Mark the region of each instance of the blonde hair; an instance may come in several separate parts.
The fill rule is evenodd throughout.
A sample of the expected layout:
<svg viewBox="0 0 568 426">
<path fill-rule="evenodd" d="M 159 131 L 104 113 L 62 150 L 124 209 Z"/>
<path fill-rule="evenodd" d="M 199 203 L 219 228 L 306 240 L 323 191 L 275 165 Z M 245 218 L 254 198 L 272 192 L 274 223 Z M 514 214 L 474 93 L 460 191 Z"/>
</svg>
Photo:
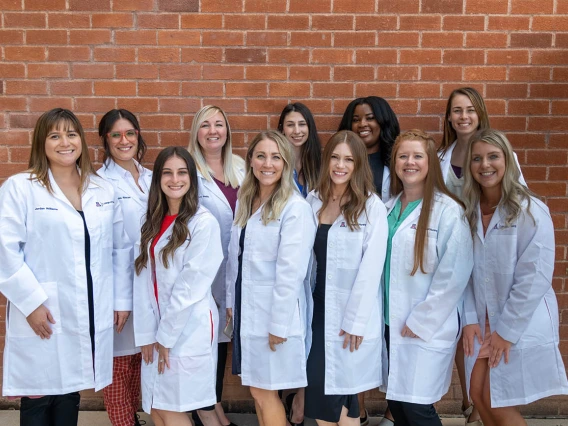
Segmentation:
<svg viewBox="0 0 568 426">
<path fill-rule="evenodd" d="M 239 176 L 242 174 L 240 170 L 244 168 L 244 162 L 242 158 L 232 153 L 232 135 L 229 123 L 225 112 L 218 106 L 208 105 L 201 108 L 195 115 L 192 124 L 188 150 L 193 157 L 195 161 L 197 169 L 205 179 L 211 182 L 214 174 L 210 167 L 208 166 L 200 144 L 198 140 L 198 133 L 202 123 L 218 113 L 221 113 L 225 121 L 227 132 L 227 136 L 226 141 L 222 148 L 222 152 L 224 179 L 224 184 L 236 188 L 239 186 Z"/>
<path fill-rule="evenodd" d="M 245 226 L 248 220 L 253 215 L 252 206 L 255 198 L 260 195 L 260 187 L 257 179 L 252 170 L 251 162 L 254 151 L 257 145 L 262 141 L 267 139 L 276 143 L 280 153 L 284 162 L 281 178 L 277 183 L 276 187 L 270 196 L 266 201 L 262 209 L 261 218 L 264 225 L 270 222 L 278 219 L 289 199 L 297 189 L 293 177 L 294 158 L 291 145 L 284 136 L 279 131 L 269 130 L 258 133 L 250 144 L 246 156 L 246 174 L 238 193 L 238 206 L 235 217 L 235 224 L 241 227 Z"/>
<path fill-rule="evenodd" d="M 536 196 L 529 189 L 520 183 L 521 172 L 514 158 L 514 153 L 511 145 L 504 133 L 494 129 L 486 129 L 479 131 L 473 135 L 469 143 L 465 161 L 465 166 L 463 170 L 464 182 L 463 197 L 465 205 L 465 214 L 474 235 L 477 229 L 478 211 L 477 207 L 479 203 L 482 191 L 479 184 L 473 177 L 470 166 L 472 159 L 472 152 L 473 144 L 477 142 L 483 142 L 494 146 L 502 151 L 505 159 L 505 171 L 501 183 L 501 199 L 498 205 L 505 211 L 505 226 L 510 227 L 523 211 L 522 203 L 526 200 L 530 207 L 531 196 Z M 527 209 L 528 214 L 534 219 L 530 213 L 529 209 Z"/>
<path fill-rule="evenodd" d="M 438 192 L 446 195 L 451 198 L 463 207 L 463 203 L 447 189 L 443 177 L 439 160 L 437 156 L 435 140 L 425 132 L 421 130 L 410 130 L 403 133 L 398 136 L 393 147 L 390 166 L 392 173 L 390 190 L 393 195 L 398 194 L 403 191 L 403 183 L 396 173 L 396 158 L 401 145 L 405 141 L 420 141 L 424 148 L 428 162 L 428 171 L 424 183 L 424 190 L 422 203 L 422 207 L 417 225 L 414 249 L 414 263 L 412 271 L 410 275 L 413 276 L 419 268 L 424 274 L 424 253 L 426 244 L 427 232 L 432 206 L 433 208 L 435 193 Z"/>
</svg>

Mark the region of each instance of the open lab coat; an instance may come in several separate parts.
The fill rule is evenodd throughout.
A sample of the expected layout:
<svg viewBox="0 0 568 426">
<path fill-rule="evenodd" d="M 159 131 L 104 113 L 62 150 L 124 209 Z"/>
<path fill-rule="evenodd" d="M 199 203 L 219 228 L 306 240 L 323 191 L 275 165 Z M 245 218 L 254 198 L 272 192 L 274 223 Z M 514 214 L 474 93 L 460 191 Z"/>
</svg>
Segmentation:
<svg viewBox="0 0 568 426">
<path fill-rule="evenodd" d="M 531 197 L 530 209 L 525 201 L 520 217 L 507 228 L 505 224 L 506 213 L 499 206 L 495 212 L 484 236 L 480 210 L 474 242 L 474 266 L 472 280 L 466 293 L 466 324 L 479 324 L 483 334 L 485 329 L 486 314 L 489 318 L 490 332 L 495 332 L 512 344 L 507 365 L 502 358 L 498 366 L 490 370 L 491 407 L 501 407 L 523 405 L 551 395 L 568 394 L 568 384 L 561 354 L 559 350 L 559 317 L 557 300 L 552 285 L 555 255 L 554 232 L 553 224 L 547 207 L 538 199 Z M 479 343 L 475 340 L 474 355 L 466 358 L 466 374 L 468 390 L 472 371 L 480 349 Z"/>
<path fill-rule="evenodd" d="M 6 341 L 3 372 L 3 395 L 11 396 L 63 394 L 93 388 L 98 391 L 112 382 L 113 310 L 131 311 L 132 307 L 131 291 L 132 267 L 130 260 L 132 247 L 124 232 L 122 211 L 112 184 L 92 175 L 82 197 L 82 206 L 90 236 L 90 263 L 93 285 L 95 329 L 95 355 L 93 360 L 89 330 L 89 317 L 85 255 L 84 221 L 62 192 L 49 171 L 53 194 L 27 173 L 20 173 L 8 179 L 0 189 L 0 290 L 8 299 Z M 50 325 L 53 332 L 50 338 L 42 340 L 31 328 L 25 318 L 42 304 L 49 309 L 56 323 Z"/>
<path fill-rule="evenodd" d="M 311 207 L 298 192 L 294 190 L 278 219 L 263 225 L 261 218 L 262 206 L 247 221 L 242 264 L 241 332 L 241 377 L 243 385 L 270 390 L 277 390 L 303 387 L 307 385 L 306 369 L 307 353 L 306 349 L 307 321 L 307 295 L 311 295 L 307 274 L 316 231 L 316 222 Z M 238 269 L 239 240 L 242 228 L 233 224 L 227 266 L 227 306 L 234 308 L 234 292 Z M 274 353 L 269 346 L 269 333 L 288 340 L 277 346 Z"/>
<path fill-rule="evenodd" d="M 387 399 L 420 404 L 430 404 L 440 400 L 449 388 L 455 352 L 461 329 L 460 311 L 462 304 L 462 298 L 473 267 L 472 242 L 470 229 L 463 216 L 463 208 L 449 197 L 436 192 L 430 216 L 425 247 L 424 274 L 419 267 L 414 276 L 410 275 L 414 262 L 414 246 L 417 225 L 422 208 L 422 201 L 400 225 L 392 239 L 389 296 L 390 352 L 387 392 Z M 401 331 L 406 324 L 419 338 L 401 337 Z M 395 205 L 400 195 L 386 203 L 390 212 Z M 387 375 L 384 362 L 382 374 Z"/>
<path fill-rule="evenodd" d="M 366 212 L 362 213 L 358 220 L 360 228 L 354 231 L 350 230 L 343 215 L 339 215 L 330 228 L 328 235 L 326 269 L 326 282 L 318 285 L 325 285 L 325 392 L 328 395 L 338 394 L 343 395 L 354 394 L 378 387 L 383 383 L 381 362 L 383 346 L 384 322 L 382 289 L 380 285 L 388 237 L 388 228 L 386 208 L 377 195 L 372 194 L 366 203 Z M 358 350 L 351 352 L 349 348 L 343 349 L 344 336 L 339 336 L 340 329 L 358 336 L 363 336 L 363 340 Z M 316 192 L 311 192 L 307 198 L 316 216 L 323 204 Z M 312 278 L 312 287 L 317 284 Z M 317 269 L 314 261 L 313 272 Z"/>
<path fill-rule="evenodd" d="M 123 224 L 128 237 L 132 245 L 139 240 L 143 216 L 146 214 L 148 197 L 152 176 L 152 172 L 137 163 L 136 164 L 140 171 L 139 184 L 145 192 L 142 192 L 138 189 L 131 174 L 110 159 L 96 172 L 103 178 L 109 181 L 113 186 L 115 190 L 117 198 L 121 206 L 125 220 Z M 114 331 L 114 356 L 120 356 L 131 355 L 140 352 L 140 349 L 135 346 L 134 340 L 133 321 L 131 315 L 120 334 Z M 131 260 L 132 264 L 134 263 L 134 253 Z"/>
<path fill-rule="evenodd" d="M 141 371 L 142 405 L 145 412 L 150 413 L 152 408 L 180 412 L 203 408 L 216 403 L 217 333 L 218 319 L 217 308 L 211 292 L 211 287 L 223 258 L 219 227 L 215 217 L 201 206 L 187 224 L 190 236 L 184 244 L 176 250 L 167 269 L 163 264 L 160 252 L 171 239 L 174 224 L 170 225 L 155 245 L 155 272 L 158 289 L 158 302 L 155 297 L 150 254 L 146 267 L 134 279 L 134 327 L 136 346 L 143 346 L 157 342 L 170 349 L 169 354 L 170 369 L 166 369 L 164 374 L 158 374 L 158 353 L 154 351 L 153 363 L 146 365 L 143 361 Z M 137 243 L 137 254 L 141 249 Z"/>
<path fill-rule="evenodd" d="M 219 224 L 221 232 L 221 242 L 223 250 L 224 258 L 212 287 L 213 295 L 219 306 L 219 331 L 218 329 L 219 343 L 231 341 L 223 332 L 226 325 L 226 265 L 232 225 L 234 216 L 231 208 L 227 200 L 215 181 L 209 181 L 198 172 L 198 184 L 199 202 L 210 211 L 217 220 Z M 244 177 L 244 170 L 240 170 L 238 177 L 240 185 Z"/>
</svg>

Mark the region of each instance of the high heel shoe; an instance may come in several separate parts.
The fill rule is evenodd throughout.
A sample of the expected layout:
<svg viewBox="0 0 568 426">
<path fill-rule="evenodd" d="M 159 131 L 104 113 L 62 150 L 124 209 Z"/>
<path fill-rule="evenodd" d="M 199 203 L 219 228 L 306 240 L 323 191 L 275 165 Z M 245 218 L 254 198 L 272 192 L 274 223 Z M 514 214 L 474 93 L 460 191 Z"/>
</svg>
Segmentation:
<svg viewBox="0 0 568 426">
<path fill-rule="evenodd" d="M 304 426 L 304 422 L 302 419 L 302 422 L 298 423 L 294 423 L 292 420 L 293 413 L 292 408 L 293 401 L 296 394 L 297 393 L 290 393 L 286 398 L 285 402 L 286 402 L 287 419 L 291 426 Z"/>
</svg>

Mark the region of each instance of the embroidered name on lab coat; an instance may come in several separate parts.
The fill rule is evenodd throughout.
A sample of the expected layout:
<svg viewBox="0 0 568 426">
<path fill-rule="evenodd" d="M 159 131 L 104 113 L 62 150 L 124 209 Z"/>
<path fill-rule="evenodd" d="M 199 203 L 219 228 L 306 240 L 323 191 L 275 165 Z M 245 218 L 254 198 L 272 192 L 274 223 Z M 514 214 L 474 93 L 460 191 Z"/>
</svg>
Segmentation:
<svg viewBox="0 0 568 426">
<path fill-rule="evenodd" d="M 504 225 L 506 224 L 501 224 L 497 223 L 494 227 L 493 230 L 499 230 L 507 228 L 515 228 L 518 226 L 515 224 L 513 224 L 509 226 Z"/>
<path fill-rule="evenodd" d="M 59 208 L 49 207 L 36 207 L 35 210 L 37 211 L 48 210 L 57 211 L 58 209 Z"/>
<path fill-rule="evenodd" d="M 103 207 L 104 205 L 113 204 L 114 204 L 114 201 L 107 201 L 105 202 L 97 202 L 95 203 L 96 207 Z"/>
<path fill-rule="evenodd" d="M 436 233 L 437 235 L 438 231 L 439 230 L 431 228 L 427 228 L 427 231 Z M 416 223 L 411 225 L 410 229 L 415 230 L 417 229 L 417 225 Z"/>
<path fill-rule="evenodd" d="M 119 199 L 117 200 L 130 199 L 132 198 L 129 196 L 122 196 L 117 198 Z"/>
</svg>

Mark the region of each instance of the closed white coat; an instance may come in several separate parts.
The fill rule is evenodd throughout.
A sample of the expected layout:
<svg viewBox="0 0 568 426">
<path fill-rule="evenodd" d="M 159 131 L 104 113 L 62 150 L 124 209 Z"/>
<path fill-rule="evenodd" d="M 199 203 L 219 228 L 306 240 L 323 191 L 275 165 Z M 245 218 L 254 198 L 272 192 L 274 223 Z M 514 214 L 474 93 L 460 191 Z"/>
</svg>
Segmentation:
<svg viewBox="0 0 568 426">
<path fill-rule="evenodd" d="M 3 395 L 7 396 L 64 394 L 91 388 L 99 390 L 112 382 L 113 310 L 128 311 L 132 310 L 131 285 L 132 275 L 131 254 L 132 246 L 125 235 L 121 208 L 112 185 L 99 177 L 91 176 L 89 185 L 82 195 L 82 206 L 90 237 L 90 268 L 92 273 L 95 326 L 95 355 L 93 359 L 89 329 L 89 316 L 85 250 L 84 221 L 58 186 L 49 170 L 53 194 L 27 173 L 20 173 L 8 179 L 0 190 L 0 290 L 8 299 L 6 340 L 3 369 Z M 32 329 L 25 318 L 42 304 L 49 309 L 56 323 L 51 325 L 52 333 L 51 338 L 42 340 Z"/>
<path fill-rule="evenodd" d="M 146 267 L 134 279 L 134 327 L 136 346 L 143 346 L 158 342 L 169 349 L 170 368 L 165 370 L 164 374 L 158 374 L 158 353 L 154 351 L 153 362 L 147 365 L 142 361 L 141 376 L 142 404 L 145 412 L 150 413 L 152 408 L 180 412 L 202 408 L 216 403 L 215 385 L 217 362 L 217 309 L 211 291 L 212 284 L 223 258 L 219 227 L 215 218 L 202 206 L 188 222 L 190 236 L 184 244 L 175 251 L 173 259 L 169 258 L 169 268 L 165 268 L 160 253 L 171 237 L 174 224 L 170 225 L 155 245 L 155 269 L 159 302 L 155 298 L 150 256 Z M 135 251 L 139 254 L 139 243 Z"/>
<path fill-rule="evenodd" d="M 316 231 L 315 217 L 310 206 L 298 192 L 294 191 L 278 219 L 270 222 L 265 227 L 261 220 L 261 206 L 247 221 L 242 264 L 241 335 L 241 377 L 243 385 L 272 390 L 277 390 L 303 387 L 307 386 L 306 369 L 307 352 L 306 347 L 307 323 L 307 295 L 312 295 L 306 278 Z M 233 224 L 227 266 L 227 306 L 234 308 L 234 292 L 238 269 L 239 240 L 242 228 Z M 276 346 L 276 352 L 271 351 L 268 343 L 269 333 L 288 340 Z"/>
<path fill-rule="evenodd" d="M 360 229 L 352 231 L 348 227 L 344 216 L 340 214 L 329 229 L 327 248 L 325 294 L 325 394 L 330 395 L 337 394 L 341 395 L 356 394 L 382 385 L 382 358 L 384 326 L 383 313 L 383 292 L 380 284 L 386 252 L 388 233 L 388 226 L 385 206 L 375 193 L 366 201 L 366 211 L 358 219 Z M 344 336 L 339 335 L 340 330 L 359 336 L 363 336 L 363 340 L 358 350 L 352 352 L 348 349 L 343 349 Z M 311 192 L 307 199 L 316 215 L 321 208 L 322 203 L 317 192 Z M 312 270 L 317 270 L 314 264 Z M 314 279 L 311 286 L 315 286 Z"/>
<path fill-rule="evenodd" d="M 417 226 L 422 206 L 422 201 L 400 225 L 392 239 L 389 296 L 390 354 L 387 394 L 387 399 L 420 404 L 430 404 L 440 400 L 449 388 L 455 352 L 461 329 L 459 311 L 463 303 L 463 295 L 473 267 L 472 241 L 470 229 L 463 217 L 463 208 L 448 196 L 436 192 L 430 216 L 425 247 L 424 274 L 419 267 L 414 276 L 410 275 L 414 262 L 414 247 Z M 401 331 L 406 324 L 419 338 L 401 337 Z M 386 203 L 390 213 L 401 195 Z"/>
<path fill-rule="evenodd" d="M 513 344 L 510 349 L 508 365 L 502 359 L 497 367 L 490 369 L 491 407 L 501 407 L 523 405 L 551 395 L 568 394 L 568 384 L 561 354 L 559 350 L 559 316 L 557 300 L 552 285 L 555 255 L 554 230 L 548 207 L 532 196 L 529 210 L 525 201 L 520 217 L 509 227 L 505 227 L 505 214 L 500 207 L 495 211 L 484 236 L 479 209 L 477 228 L 474 238 L 474 260 L 473 279 L 466 293 L 466 324 L 479 323 L 483 334 L 485 329 L 486 314 L 489 319 L 490 330 Z M 466 357 L 466 376 L 469 390 L 469 381 L 480 347 L 476 339 L 473 357 Z"/>
<path fill-rule="evenodd" d="M 198 172 L 198 184 L 199 202 L 210 211 L 217 220 L 219 224 L 221 232 L 221 242 L 224 257 L 216 277 L 213 284 L 212 290 L 215 300 L 219 307 L 219 331 L 218 329 L 219 342 L 228 342 L 231 340 L 222 332 L 226 325 L 226 266 L 232 225 L 234 217 L 233 212 L 226 198 L 215 181 L 209 181 Z M 240 186 L 244 177 L 244 170 L 239 170 L 238 177 Z"/>
<path fill-rule="evenodd" d="M 129 172 L 110 159 L 96 172 L 102 177 L 110 182 L 113 186 L 115 190 L 117 198 L 121 206 L 124 218 L 124 227 L 129 240 L 133 245 L 140 237 L 142 218 L 146 213 L 149 190 L 151 184 L 152 172 L 136 163 L 140 173 L 138 183 L 144 192 L 139 190 L 130 172 Z M 136 347 L 134 342 L 133 319 L 132 314 L 125 324 L 121 333 L 117 333 L 115 327 L 114 336 L 114 356 L 122 356 L 131 355 L 140 352 L 140 349 Z M 132 251 L 132 256 L 131 263 L 134 264 L 134 251 Z M 132 289 L 130 289 L 130 297 L 132 297 Z"/>
</svg>

